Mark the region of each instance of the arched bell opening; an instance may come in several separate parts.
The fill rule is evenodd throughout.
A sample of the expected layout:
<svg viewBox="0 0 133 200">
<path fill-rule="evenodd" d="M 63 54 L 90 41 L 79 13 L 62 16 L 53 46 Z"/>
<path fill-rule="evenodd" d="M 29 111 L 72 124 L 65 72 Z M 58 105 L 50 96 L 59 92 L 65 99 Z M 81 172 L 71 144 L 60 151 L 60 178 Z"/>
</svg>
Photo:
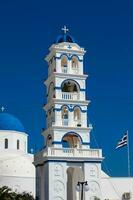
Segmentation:
<svg viewBox="0 0 133 200">
<path fill-rule="evenodd" d="M 77 82 L 73 80 L 66 80 L 62 83 L 61 88 L 62 94 L 62 98 L 65 99 L 70 100 L 68 99 L 72 100 L 76 100 L 80 98 L 79 97 L 80 88 Z"/>
<path fill-rule="evenodd" d="M 63 147 L 70 148 L 81 148 L 82 142 L 81 138 L 78 134 L 71 132 L 72 133 L 68 133 L 63 136 L 62 141 Z"/>
<path fill-rule="evenodd" d="M 77 191 L 76 188 L 78 181 L 84 181 L 84 176 L 82 168 L 78 167 L 69 167 L 67 170 L 67 200 L 79 200 L 81 195 L 80 192 Z"/>
<path fill-rule="evenodd" d="M 62 92 L 74 92 L 78 93 L 79 91 L 79 87 L 77 83 L 75 82 L 77 81 L 71 80 L 67 80 L 65 81 L 64 81 L 61 88 L 62 90 Z"/>
<path fill-rule="evenodd" d="M 79 107 L 75 107 L 74 110 L 74 116 L 73 117 L 75 125 L 76 126 L 80 127 L 81 125 L 81 111 Z"/>
<path fill-rule="evenodd" d="M 68 107 L 67 106 L 63 106 L 61 111 L 62 123 L 63 126 L 68 126 L 68 121 L 69 113 L 68 115 L 69 110 L 68 112 Z"/>
<path fill-rule="evenodd" d="M 73 73 L 78 73 L 78 58 L 75 56 L 73 56 L 72 59 L 72 69 Z"/>
<path fill-rule="evenodd" d="M 66 56 L 62 56 L 61 61 L 61 68 L 63 73 L 67 73 L 68 67 L 68 60 Z"/>
</svg>

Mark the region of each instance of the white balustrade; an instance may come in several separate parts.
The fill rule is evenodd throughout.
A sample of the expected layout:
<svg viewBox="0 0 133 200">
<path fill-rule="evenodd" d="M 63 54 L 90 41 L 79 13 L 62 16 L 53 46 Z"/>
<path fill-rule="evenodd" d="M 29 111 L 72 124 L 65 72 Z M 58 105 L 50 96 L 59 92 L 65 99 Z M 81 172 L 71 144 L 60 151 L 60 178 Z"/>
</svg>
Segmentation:
<svg viewBox="0 0 133 200">
<path fill-rule="evenodd" d="M 63 92 L 61 93 L 62 95 L 62 99 L 71 100 L 78 100 L 79 98 L 79 93 L 74 92 L 76 93 L 67 92 Z"/>
<path fill-rule="evenodd" d="M 94 158 L 101 158 L 102 156 L 102 151 L 98 149 L 84 149 L 68 148 L 57 148 L 49 147 L 48 150 L 48 156 L 67 157 L 79 157 Z"/>
<path fill-rule="evenodd" d="M 62 119 L 62 125 L 64 126 L 68 126 L 68 119 Z"/>
<path fill-rule="evenodd" d="M 60 68 L 62 69 L 62 73 L 67 73 L 68 71 L 68 67 L 66 65 L 65 67 L 63 66 Z"/>
</svg>

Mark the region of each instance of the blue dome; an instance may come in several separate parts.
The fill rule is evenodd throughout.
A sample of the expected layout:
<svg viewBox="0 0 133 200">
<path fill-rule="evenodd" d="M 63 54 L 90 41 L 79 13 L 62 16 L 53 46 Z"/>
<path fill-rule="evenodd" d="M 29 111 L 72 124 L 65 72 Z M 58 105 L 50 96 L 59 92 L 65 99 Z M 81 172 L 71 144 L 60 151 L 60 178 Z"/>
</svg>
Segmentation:
<svg viewBox="0 0 133 200">
<path fill-rule="evenodd" d="M 10 130 L 14 131 L 25 132 L 25 130 L 22 124 L 17 118 L 10 114 L 6 113 L 0 113 L 0 130 Z"/>
<path fill-rule="evenodd" d="M 64 42 L 75 43 L 75 41 L 73 37 L 67 33 L 68 34 L 63 34 L 58 36 L 56 40 L 56 43 L 60 43 Z"/>
</svg>

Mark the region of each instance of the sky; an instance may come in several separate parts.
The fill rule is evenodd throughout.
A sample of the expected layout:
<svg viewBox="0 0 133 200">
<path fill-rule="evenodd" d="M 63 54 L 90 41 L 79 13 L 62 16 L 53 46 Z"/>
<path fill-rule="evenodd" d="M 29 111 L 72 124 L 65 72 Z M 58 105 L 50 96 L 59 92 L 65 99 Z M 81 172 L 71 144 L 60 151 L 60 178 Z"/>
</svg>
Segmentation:
<svg viewBox="0 0 133 200">
<path fill-rule="evenodd" d="M 130 154 L 131 166 L 131 174 L 133 177 L 133 147 L 132 143 L 133 139 L 133 14 L 132 9 L 133 5 L 133 1 L 113 0 L 108 1 L 100 0 L 88 0 L 76 1 L 72 0 L 62 1 L 31 0 L 27 1 L 7 0 L 0 0 L 0 106 L 5 106 L 5 112 L 15 115 L 23 124 L 29 136 L 29 151 L 32 147 L 36 151 L 40 149 L 43 145 L 43 138 L 41 135 L 41 129 L 45 127 L 45 114 L 42 108 L 44 103 L 46 103 L 46 89 L 43 83 L 47 76 L 47 63 L 43 60 L 48 53 L 48 49 L 54 42 L 57 36 L 61 34 L 61 29 L 65 24 L 69 29 L 70 33 L 75 39 L 77 43 L 87 51 L 84 58 L 84 70 L 85 74 L 89 74 L 87 81 L 87 99 L 91 100 L 91 104 L 88 108 L 88 117 L 93 126 L 93 130 L 91 134 L 92 148 L 102 148 L 104 157 L 103 168 L 107 172 L 112 176 L 127 176 L 127 147 L 117 150 L 115 148 L 117 143 L 128 129 L 129 133 Z"/>
</svg>

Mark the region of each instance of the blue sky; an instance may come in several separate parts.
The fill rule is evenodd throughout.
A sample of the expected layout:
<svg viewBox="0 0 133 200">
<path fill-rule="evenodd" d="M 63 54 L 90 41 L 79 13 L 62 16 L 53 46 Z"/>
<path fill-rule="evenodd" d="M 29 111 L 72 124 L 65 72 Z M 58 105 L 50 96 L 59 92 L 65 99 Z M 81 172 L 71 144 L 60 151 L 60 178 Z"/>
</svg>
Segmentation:
<svg viewBox="0 0 133 200">
<path fill-rule="evenodd" d="M 85 73 L 90 75 L 87 81 L 87 97 L 91 100 L 91 104 L 88 110 L 89 121 L 93 124 L 92 139 L 92 146 L 97 147 L 93 135 L 95 136 L 99 147 L 103 149 L 103 154 L 105 157 L 105 164 L 109 170 L 111 175 L 116 176 L 127 176 L 127 155 L 126 148 L 116 151 L 115 146 L 127 129 L 129 130 L 131 163 L 133 169 L 133 149 L 132 145 L 133 135 L 133 47 L 133 14 L 132 9 L 133 5 L 132 1 L 123 1 L 118 0 L 112 1 L 87 0 L 79 1 L 57 1 L 31 0 L 27 1 L 7 0 L 1 0 L 0 3 L 0 94 L 0 106 L 4 106 L 7 112 L 15 115 L 22 121 L 29 136 L 29 149 L 32 148 L 40 149 L 43 145 L 43 139 L 41 135 L 41 128 L 45 126 L 45 115 L 42 109 L 42 105 L 46 102 L 46 90 L 43 83 L 47 76 L 47 63 L 43 60 L 48 51 L 48 47 L 53 43 L 55 39 L 61 32 L 61 27 L 67 25 L 78 44 L 85 48 L 87 51 L 84 62 Z"/>
</svg>

